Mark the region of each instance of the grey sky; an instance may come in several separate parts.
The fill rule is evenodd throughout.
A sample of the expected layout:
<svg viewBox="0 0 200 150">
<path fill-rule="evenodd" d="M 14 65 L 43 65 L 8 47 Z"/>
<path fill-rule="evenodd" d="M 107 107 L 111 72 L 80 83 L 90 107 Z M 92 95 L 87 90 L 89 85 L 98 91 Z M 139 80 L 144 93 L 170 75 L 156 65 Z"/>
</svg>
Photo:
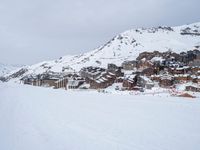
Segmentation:
<svg viewBox="0 0 200 150">
<path fill-rule="evenodd" d="M 14 64 L 30 64 L 45 60 L 54 59 L 64 55 L 82 53 L 93 49 L 103 44 L 117 34 L 128 29 L 136 27 L 147 27 L 163 25 L 167 25 L 172 26 L 196 22 L 200 21 L 200 0 L 55 0 L 0 0 L 0 62 Z"/>
</svg>

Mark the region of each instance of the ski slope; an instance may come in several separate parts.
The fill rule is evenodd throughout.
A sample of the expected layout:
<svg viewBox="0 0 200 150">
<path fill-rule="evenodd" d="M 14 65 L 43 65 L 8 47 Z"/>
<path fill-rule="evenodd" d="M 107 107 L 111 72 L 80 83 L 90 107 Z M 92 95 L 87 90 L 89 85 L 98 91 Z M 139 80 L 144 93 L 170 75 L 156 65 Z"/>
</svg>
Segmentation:
<svg viewBox="0 0 200 150">
<path fill-rule="evenodd" d="M 105 94 L 92 91 L 75 91 L 55 90 L 47 88 L 34 87 L 10 83 L 0 83 L 0 149 L 3 150 L 95 150 L 171 150 L 196 150 L 200 149 L 200 99 L 194 99 L 180 98 L 161 96 L 140 96 L 124 94 L 125 95 L 115 94 Z"/>
</svg>

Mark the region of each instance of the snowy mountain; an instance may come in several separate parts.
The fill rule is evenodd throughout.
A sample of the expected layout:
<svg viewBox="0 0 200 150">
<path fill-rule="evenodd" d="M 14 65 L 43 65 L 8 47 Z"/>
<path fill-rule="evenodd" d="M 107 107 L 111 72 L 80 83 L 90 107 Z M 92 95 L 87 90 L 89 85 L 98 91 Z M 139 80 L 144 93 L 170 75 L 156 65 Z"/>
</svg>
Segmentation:
<svg viewBox="0 0 200 150">
<path fill-rule="evenodd" d="M 2 76 L 7 74 L 12 71 L 17 69 L 18 68 L 20 67 L 18 66 L 11 65 L 0 63 L 0 76 Z"/>
<path fill-rule="evenodd" d="M 26 74 L 39 74 L 47 71 L 60 72 L 64 72 L 79 71 L 83 67 L 89 66 L 93 66 L 106 67 L 108 63 L 114 63 L 120 66 L 122 62 L 126 60 L 132 60 L 136 58 L 141 52 L 148 51 L 164 51 L 171 50 L 176 52 L 180 52 L 188 50 L 194 49 L 195 46 L 200 46 L 200 21 L 199 23 L 195 23 L 187 25 L 180 26 L 174 27 L 165 27 L 145 28 L 131 29 L 133 30 L 126 31 L 116 36 L 111 40 L 104 45 L 96 49 L 89 52 L 78 55 L 69 56 L 65 56 L 53 61 L 46 61 L 30 66 L 24 67 Z"/>
</svg>

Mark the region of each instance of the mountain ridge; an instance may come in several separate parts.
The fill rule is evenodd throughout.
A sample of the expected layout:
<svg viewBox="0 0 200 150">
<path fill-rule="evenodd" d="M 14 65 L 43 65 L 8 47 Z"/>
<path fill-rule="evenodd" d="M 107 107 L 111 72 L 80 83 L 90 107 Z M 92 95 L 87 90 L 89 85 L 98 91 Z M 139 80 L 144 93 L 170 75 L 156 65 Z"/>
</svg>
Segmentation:
<svg viewBox="0 0 200 150">
<path fill-rule="evenodd" d="M 14 65 L 8 64 L 0 63 L 0 76 L 1 76 L 5 75 L 14 70 L 21 67 L 20 65 Z"/>
</svg>

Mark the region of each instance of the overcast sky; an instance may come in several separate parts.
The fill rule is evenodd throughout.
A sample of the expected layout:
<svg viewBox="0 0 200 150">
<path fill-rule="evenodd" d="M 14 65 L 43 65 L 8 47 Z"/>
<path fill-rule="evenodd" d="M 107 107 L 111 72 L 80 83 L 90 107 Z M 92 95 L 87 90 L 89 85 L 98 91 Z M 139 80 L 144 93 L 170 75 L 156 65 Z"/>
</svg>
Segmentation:
<svg viewBox="0 0 200 150">
<path fill-rule="evenodd" d="M 31 64 L 45 60 L 49 60 L 57 58 L 64 55 L 73 54 L 77 54 L 89 51 L 103 44 L 119 33 L 132 28 L 139 27 L 149 27 L 163 25 L 173 26 L 196 22 L 200 21 L 200 0 L 0 0 L 0 62 L 12 64 Z"/>
</svg>

